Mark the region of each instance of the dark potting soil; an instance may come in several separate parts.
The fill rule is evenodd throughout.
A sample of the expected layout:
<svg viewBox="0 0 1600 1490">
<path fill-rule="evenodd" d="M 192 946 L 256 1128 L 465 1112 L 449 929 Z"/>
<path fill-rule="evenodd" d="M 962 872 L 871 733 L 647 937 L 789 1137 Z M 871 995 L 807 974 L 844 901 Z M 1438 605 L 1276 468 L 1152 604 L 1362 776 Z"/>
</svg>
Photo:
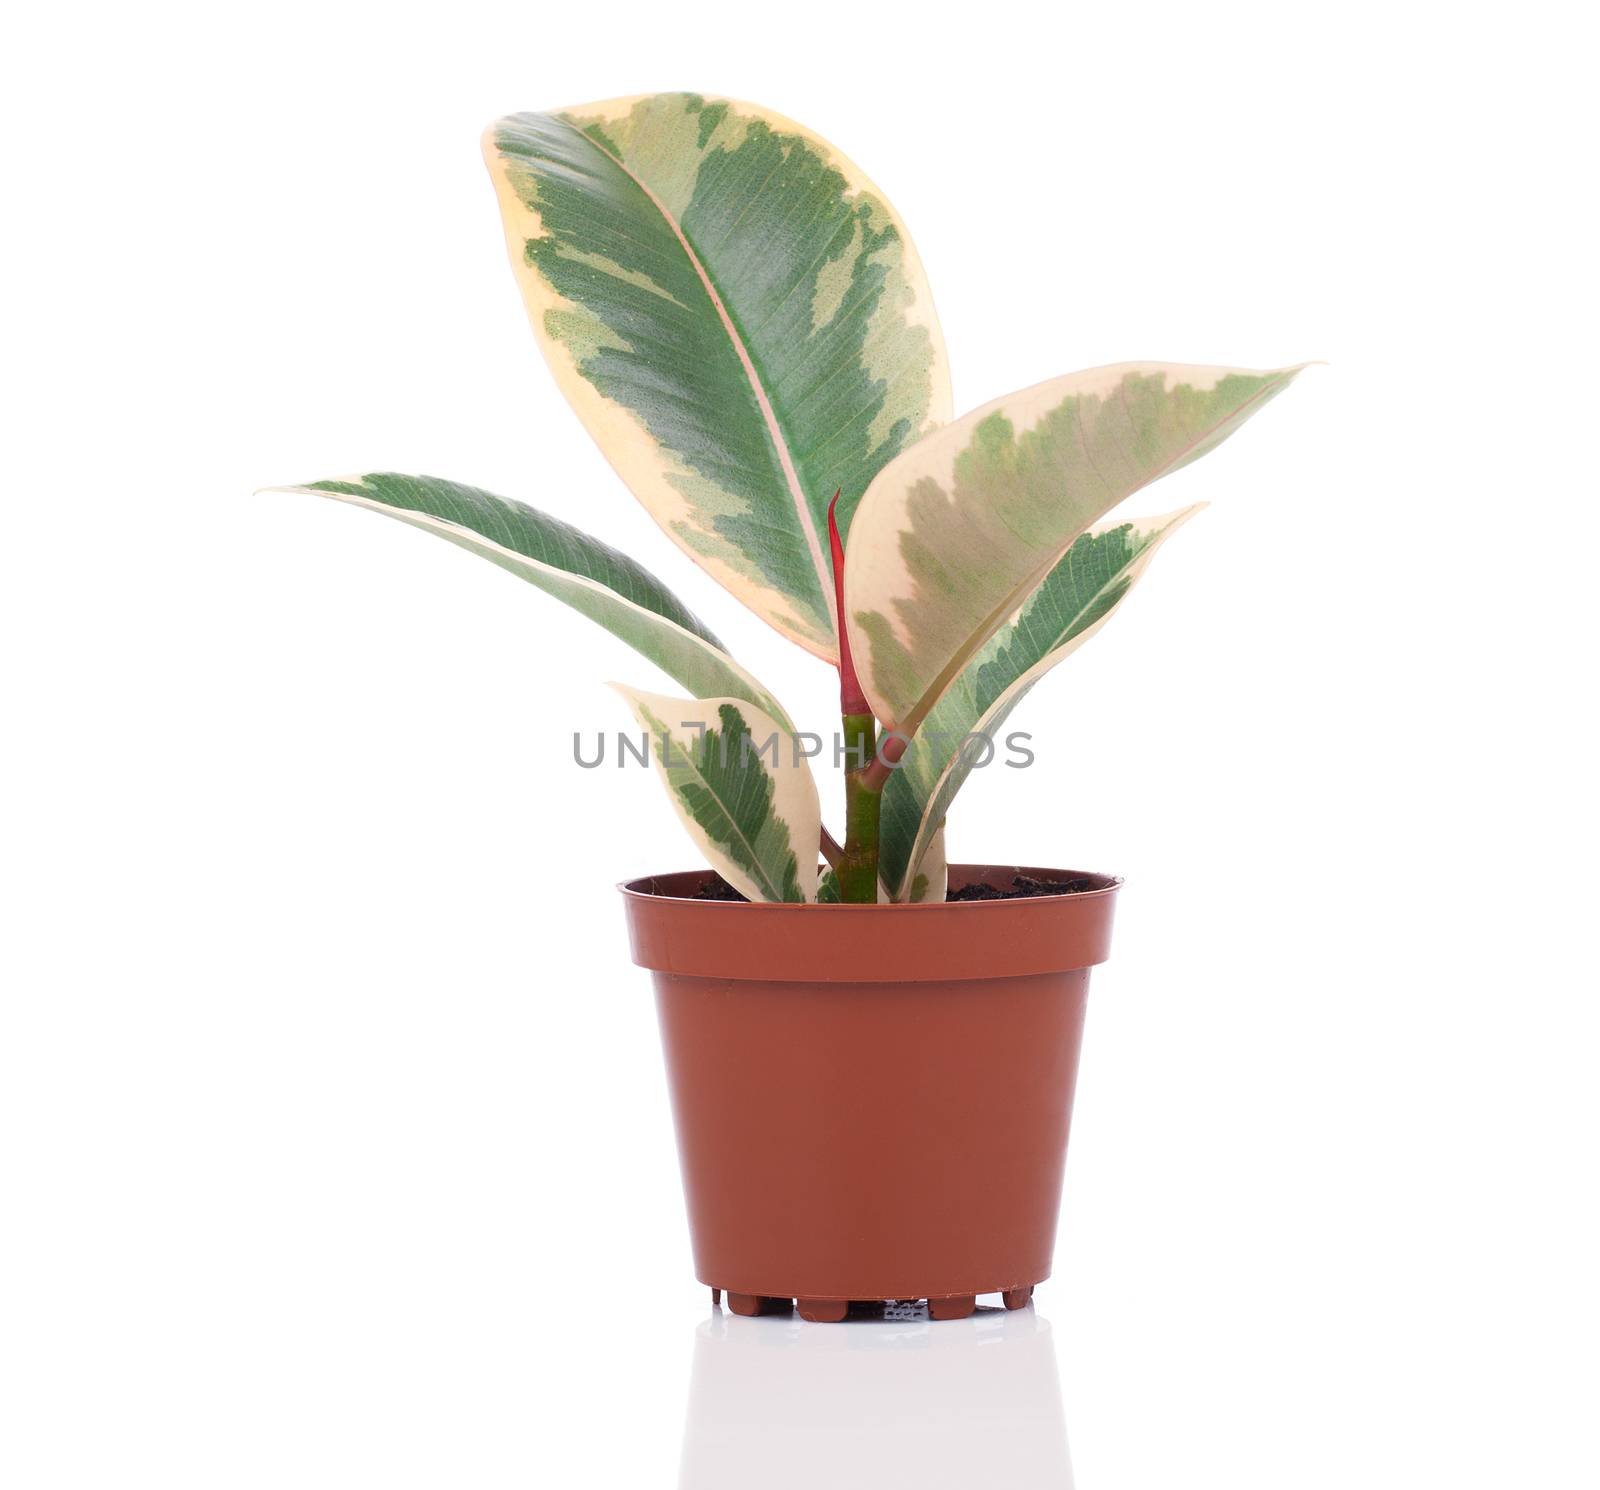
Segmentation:
<svg viewBox="0 0 1600 1490">
<path fill-rule="evenodd" d="M 1019 874 L 1014 876 L 1010 888 L 998 889 L 983 883 L 971 883 L 948 895 L 947 902 L 984 901 L 1081 893 L 1095 887 L 1089 878 L 1080 877 L 1059 881 L 1046 880 Z M 696 890 L 694 898 L 707 900 L 745 902 L 746 898 L 719 876 L 714 876 Z"/>
<path fill-rule="evenodd" d="M 728 883 L 719 875 L 713 875 L 709 880 L 701 884 L 692 898 L 704 900 L 742 902 L 748 903 L 747 898 Z"/>
<path fill-rule="evenodd" d="M 1041 879 L 1026 875 L 1018 874 L 1013 877 L 1011 888 L 999 889 L 981 882 L 970 883 L 947 895 L 947 901 L 958 902 L 1029 898 L 1080 893 L 1095 888 L 1087 876 L 1058 881 Z"/>
</svg>

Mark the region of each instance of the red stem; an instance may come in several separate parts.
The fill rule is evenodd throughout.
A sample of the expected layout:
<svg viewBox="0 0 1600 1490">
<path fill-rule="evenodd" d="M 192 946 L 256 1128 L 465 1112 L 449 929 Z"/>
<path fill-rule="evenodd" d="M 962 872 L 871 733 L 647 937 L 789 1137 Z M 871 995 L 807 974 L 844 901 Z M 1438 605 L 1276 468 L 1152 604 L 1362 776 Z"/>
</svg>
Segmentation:
<svg viewBox="0 0 1600 1490">
<path fill-rule="evenodd" d="M 820 832 L 820 842 L 822 857 L 830 867 L 837 868 L 843 853 L 843 848 L 824 825 Z"/>
<path fill-rule="evenodd" d="M 868 765 L 862 779 L 864 784 L 873 791 L 881 791 L 909 746 L 909 740 L 905 736 L 891 732 L 881 738 L 876 753 Z"/>
<path fill-rule="evenodd" d="M 836 508 L 841 492 L 837 490 L 828 507 L 828 527 L 832 567 L 834 576 L 839 657 L 841 715 L 871 714 L 871 708 L 861 688 L 851 656 L 846 618 L 844 587 L 844 548 L 836 520 Z"/>
</svg>

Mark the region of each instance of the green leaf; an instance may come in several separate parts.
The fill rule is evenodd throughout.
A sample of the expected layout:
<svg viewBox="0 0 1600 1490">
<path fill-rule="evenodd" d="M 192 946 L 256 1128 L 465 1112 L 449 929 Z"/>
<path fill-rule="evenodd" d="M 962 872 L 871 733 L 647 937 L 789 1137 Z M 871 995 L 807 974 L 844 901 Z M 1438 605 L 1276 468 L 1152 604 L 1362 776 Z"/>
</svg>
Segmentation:
<svg viewBox="0 0 1600 1490">
<path fill-rule="evenodd" d="M 950 413 L 947 365 L 928 287 L 908 233 L 882 194 L 835 148 L 798 124 L 753 105 L 675 92 L 509 116 L 486 132 L 485 153 L 499 193 L 512 261 L 538 339 L 558 383 L 605 454 L 659 524 L 721 583 L 789 638 L 830 661 L 838 656 L 826 540 L 826 505 L 838 488 L 847 515 L 883 464 Z"/>
<path fill-rule="evenodd" d="M 1102 525 L 1081 535 L 1013 619 L 994 636 L 939 699 L 884 788 L 880 825 L 880 875 L 894 900 L 919 899 L 917 880 L 932 881 L 944 872 L 943 824 L 952 801 L 981 756 L 985 737 L 999 750 L 999 733 L 1016 706 L 1040 678 L 1103 627 L 1150 562 L 1158 546 L 1204 505 L 1199 504 L 1164 516 Z"/>
<path fill-rule="evenodd" d="M 877 717 L 908 736 L 920 728 L 940 697 L 1050 572 L 1082 531 L 1128 495 L 1212 449 L 1291 381 L 1298 368 L 1266 372 L 1156 364 L 1124 364 L 1067 376 L 998 400 L 925 437 L 879 473 L 855 514 L 847 545 L 846 584 L 852 657 Z"/>
<path fill-rule="evenodd" d="M 682 822 L 711 865 L 751 901 L 807 902 L 817 898 L 821 821 L 817 790 L 808 764 L 776 721 L 739 699 L 679 699 L 657 696 L 614 685 L 650 736 L 652 759 Z"/>
<path fill-rule="evenodd" d="M 487 559 L 566 603 L 627 643 L 695 694 L 729 695 L 753 704 L 792 729 L 782 708 L 766 689 L 733 661 L 714 634 L 653 575 L 625 555 L 564 522 L 521 503 L 468 486 L 431 477 L 374 473 L 276 490 L 321 495 L 384 514 L 434 534 Z"/>
</svg>

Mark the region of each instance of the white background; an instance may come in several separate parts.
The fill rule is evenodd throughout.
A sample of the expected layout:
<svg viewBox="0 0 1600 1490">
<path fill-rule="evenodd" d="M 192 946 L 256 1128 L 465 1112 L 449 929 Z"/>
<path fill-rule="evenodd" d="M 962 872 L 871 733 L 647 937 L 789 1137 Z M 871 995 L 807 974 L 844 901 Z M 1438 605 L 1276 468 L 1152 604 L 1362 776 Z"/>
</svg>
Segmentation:
<svg viewBox="0 0 1600 1490">
<path fill-rule="evenodd" d="M 677 1486 L 905 1485 L 1064 1484 L 1063 1423 L 1079 1488 L 1598 1485 L 1596 1211 L 1594 269 L 1592 51 L 1553 5 L 920 6 L 287 4 L 33 7 L 7 23 L 4 110 L 4 985 L 0 1040 L 0 1474 L 8 1487 Z M 1138 357 L 1264 366 L 1327 358 L 1226 448 L 1140 500 L 1144 511 L 1211 499 L 1109 629 L 1026 703 L 1036 769 L 979 773 L 957 804 L 952 856 L 1107 869 L 1127 876 L 1112 962 L 1096 972 L 1057 1263 L 1034 1322 L 887 1332 L 713 1320 L 691 1272 L 647 977 L 629 964 L 614 881 L 694 860 L 650 777 L 573 768 L 570 735 L 625 722 L 603 678 L 661 683 L 634 655 L 509 575 L 369 513 L 252 489 L 377 467 L 444 474 L 534 502 L 623 546 L 674 585 L 805 723 L 831 718 L 830 679 L 698 574 L 628 496 L 557 396 L 518 305 L 476 136 L 498 114 L 680 86 L 761 100 L 835 140 L 888 190 L 916 234 L 951 347 L 958 409 L 1073 368 Z"/>
</svg>

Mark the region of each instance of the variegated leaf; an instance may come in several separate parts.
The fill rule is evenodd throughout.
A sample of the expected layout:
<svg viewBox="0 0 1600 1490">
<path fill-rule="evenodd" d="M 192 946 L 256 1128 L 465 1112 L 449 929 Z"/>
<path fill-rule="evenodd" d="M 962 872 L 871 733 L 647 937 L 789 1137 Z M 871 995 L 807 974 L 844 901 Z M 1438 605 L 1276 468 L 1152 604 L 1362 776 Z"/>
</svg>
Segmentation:
<svg viewBox="0 0 1600 1490">
<path fill-rule="evenodd" d="M 615 685 L 650 738 L 653 762 L 684 825 L 711 865 L 733 886 L 752 901 L 806 902 L 816 900 L 821 822 L 817 789 L 808 764 L 776 721 L 742 700 L 729 698 L 689 700 L 658 696 Z"/>
<path fill-rule="evenodd" d="M 927 436 L 880 472 L 857 510 L 848 540 L 846 573 L 851 649 L 863 686 L 879 719 L 908 735 L 920 727 L 943 693 L 1057 564 L 1079 533 L 1132 492 L 1208 452 L 1291 381 L 1298 369 L 1261 372 L 1162 364 L 1123 364 L 1062 377 L 992 403 Z"/>
<path fill-rule="evenodd" d="M 917 883 L 944 873 L 943 825 L 952 800 L 982 756 L 986 739 L 997 752 L 999 733 L 1015 707 L 1039 679 L 1102 627 L 1150 562 L 1160 544 L 1204 505 L 1199 504 L 1161 517 L 1103 524 L 1081 535 L 1013 619 L 996 634 L 939 699 L 884 788 L 880 828 L 880 874 L 895 900 L 929 898 L 926 888 L 919 896 Z"/>
<path fill-rule="evenodd" d="M 941 822 L 922 849 L 916 868 L 904 898 L 914 903 L 943 902 L 946 897 L 948 882 L 948 868 L 945 849 L 945 830 Z M 887 897 L 891 901 L 897 898 L 890 892 Z M 880 873 L 882 865 L 880 844 Z"/>
<path fill-rule="evenodd" d="M 926 281 L 908 233 L 880 191 L 835 148 L 794 122 L 750 104 L 674 92 L 505 117 L 486 132 L 485 152 L 499 192 L 511 256 L 535 332 L 560 386 L 605 454 L 661 526 L 699 563 L 781 632 L 825 659 L 838 655 L 826 539 L 826 506 L 837 488 L 848 515 L 879 468 L 950 412 L 947 364 Z"/>
<path fill-rule="evenodd" d="M 483 557 L 550 593 L 626 642 L 686 688 L 698 694 L 731 695 L 752 704 L 792 728 L 783 709 L 761 684 L 734 662 L 720 642 L 658 579 L 629 557 L 564 522 L 521 503 L 479 489 L 436 478 L 372 472 L 362 476 L 276 489 L 321 495 L 384 514 L 434 534 Z"/>
</svg>

